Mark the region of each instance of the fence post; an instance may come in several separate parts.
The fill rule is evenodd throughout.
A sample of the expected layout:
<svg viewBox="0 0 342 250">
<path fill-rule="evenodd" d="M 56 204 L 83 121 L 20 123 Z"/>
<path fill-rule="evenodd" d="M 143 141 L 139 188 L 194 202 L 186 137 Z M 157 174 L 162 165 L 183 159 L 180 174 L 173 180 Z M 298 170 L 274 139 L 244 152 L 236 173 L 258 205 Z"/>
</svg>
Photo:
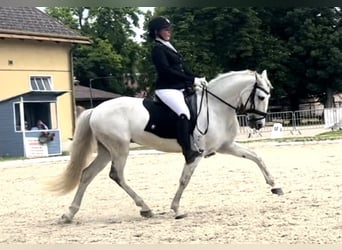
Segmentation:
<svg viewBox="0 0 342 250">
<path fill-rule="evenodd" d="M 297 121 L 296 116 L 297 112 L 296 111 L 292 111 L 293 124 L 292 127 L 293 125 L 293 130 L 291 132 L 292 135 L 296 132 L 301 135 L 301 131 L 299 130 L 297 130 Z"/>
</svg>

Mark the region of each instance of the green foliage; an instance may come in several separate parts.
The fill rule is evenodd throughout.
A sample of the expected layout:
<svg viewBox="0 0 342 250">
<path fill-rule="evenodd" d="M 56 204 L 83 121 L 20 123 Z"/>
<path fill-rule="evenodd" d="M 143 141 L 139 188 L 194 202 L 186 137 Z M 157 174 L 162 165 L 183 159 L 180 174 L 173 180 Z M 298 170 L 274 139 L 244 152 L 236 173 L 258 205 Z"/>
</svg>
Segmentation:
<svg viewBox="0 0 342 250">
<path fill-rule="evenodd" d="M 342 138 L 342 130 L 335 130 L 333 131 L 325 132 L 318 135 L 317 136 L 317 137 L 322 138 L 326 138 L 331 139 L 333 138 L 338 139 Z"/>
<path fill-rule="evenodd" d="M 78 21 L 76 16 L 74 16 L 75 10 L 75 8 L 62 7 L 54 8 L 49 7 L 49 8 L 46 9 L 46 13 L 51 16 L 55 18 L 72 29 L 76 30 L 80 28 L 79 24 L 78 26 Z"/>
<path fill-rule="evenodd" d="M 110 77 L 114 77 L 111 79 L 99 79 L 94 82 L 93 87 L 109 91 L 118 90 L 116 85 L 120 85 L 122 80 L 123 64 L 123 57 L 115 51 L 111 44 L 108 40 L 103 40 L 98 38 L 94 38 L 92 46 L 84 45 L 80 46 L 74 53 L 74 58 L 75 74 L 80 82 L 87 86 L 89 83 L 89 79 L 93 78 L 104 77 L 102 78 Z M 119 88 L 120 92 L 116 92 L 122 94 L 123 94 L 123 90 Z M 112 83 L 115 86 L 111 86 Z"/>
<path fill-rule="evenodd" d="M 332 95 L 341 90 L 342 37 L 340 19 L 341 21 L 341 11 L 337 8 L 263 8 L 259 7 L 249 8 L 224 8 L 208 7 L 206 8 L 157 8 L 157 14 L 168 16 L 174 24 L 173 42 L 182 53 L 193 69 L 209 78 L 224 71 L 247 69 L 254 69 L 258 71 L 267 69 L 271 80 L 275 88 L 272 94 L 274 103 L 290 105 L 294 111 L 298 108 L 300 99 L 314 96 L 319 97 L 326 107 L 332 107 Z"/>
<path fill-rule="evenodd" d="M 173 24 L 172 42 L 181 53 L 189 67 L 200 76 L 205 76 L 210 79 L 223 72 L 247 69 L 260 71 L 267 69 L 269 77 L 274 86 L 272 94 L 272 105 L 290 105 L 292 110 L 298 109 L 299 101 L 305 98 L 314 96 L 319 98 L 326 107 L 332 107 L 332 95 L 342 90 L 342 43 L 341 12 L 339 8 L 322 7 L 316 8 L 272 8 L 258 7 L 240 8 L 218 7 L 190 8 L 156 7 L 154 15 L 163 15 L 168 17 Z M 127 7 L 121 8 L 95 7 L 89 8 L 82 7 L 74 8 L 58 8 L 48 8 L 48 13 L 83 34 L 92 38 L 95 43 L 91 46 L 80 46 L 75 49 L 75 67 L 76 77 L 82 82 L 87 83 L 89 78 L 110 75 L 117 76 L 117 80 L 110 83 L 110 89 L 119 89 L 115 84 L 123 83 L 122 76 L 129 74 L 138 80 L 141 89 L 148 89 L 152 92 L 155 79 L 155 71 L 150 58 L 151 44 L 145 33 L 146 42 L 138 44 L 130 39 L 134 34 L 132 27 L 138 25 L 138 17 L 141 13 L 138 8 Z M 144 29 L 152 16 L 150 12 L 145 14 Z"/>
<path fill-rule="evenodd" d="M 131 7 L 119 8 L 97 7 L 88 8 L 84 7 L 71 8 L 61 7 L 47 8 L 47 14 L 55 17 L 62 22 L 72 28 L 77 30 L 83 35 L 90 37 L 93 43 L 90 45 L 83 45 L 75 47 L 74 52 L 74 69 L 75 77 L 80 80 L 80 84 L 88 86 L 91 78 L 104 78 L 93 81 L 93 87 L 126 95 L 134 95 L 134 91 L 126 88 L 124 83 L 128 74 L 132 75 L 136 74 L 138 59 L 141 53 L 141 47 L 132 41 L 131 37 L 136 35 L 132 28 L 138 26 L 138 16 L 142 12 L 136 8 Z"/>
<path fill-rule="evenodd" d="M 290 87 L 298 93 L 297 98 L 303 98 L 310 95 L 320 97 L 327 107 L 332 107 L 332 95 L 334 92 L 341 91 L 341 69 L 341 50 L 342 40 L 340 24 L 340 11 L 334 8 L 297 8 L 287 12 L 285 20 L 287 27 L 285 30 L 288 42 L 288 49 L 291 53 L 288 67 L 293 75 L 295 80 Z"/>
</svg>

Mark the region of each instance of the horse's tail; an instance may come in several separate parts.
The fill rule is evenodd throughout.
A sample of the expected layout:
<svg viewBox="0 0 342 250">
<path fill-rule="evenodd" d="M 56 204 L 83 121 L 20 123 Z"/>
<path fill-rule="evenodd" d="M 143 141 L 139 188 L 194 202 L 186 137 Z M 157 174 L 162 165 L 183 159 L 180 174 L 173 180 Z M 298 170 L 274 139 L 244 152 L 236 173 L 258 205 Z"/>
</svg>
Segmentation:
<svg viewBox="0 0 342 250">
<path fill-rule="evenodd" d="M 62 174 L 55 179 L 50 182 L 47 187 L 49 191 L 58 193 L 62 195 L 67 193 L 73 190 L 77 185 L 79 183 L 82 171 L 86 166 L 89 161 L 90 154 L 94 151 L 94 142 L 95 142 L 89 122 L 93 109 L 89 109 L 82 112 L 78 118 L 72 144 L 71 143 L 70 155 L 70 159 L 68 164 L 66 168 Z"/>
</svg>

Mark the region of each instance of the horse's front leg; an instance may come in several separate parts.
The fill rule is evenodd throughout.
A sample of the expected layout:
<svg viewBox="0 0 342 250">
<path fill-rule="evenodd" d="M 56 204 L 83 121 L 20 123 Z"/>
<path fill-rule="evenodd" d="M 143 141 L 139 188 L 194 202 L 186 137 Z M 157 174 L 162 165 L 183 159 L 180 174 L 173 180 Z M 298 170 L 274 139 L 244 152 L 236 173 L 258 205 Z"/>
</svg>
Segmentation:
<svg viewBox="0 0 342 250">
<path fill-rule="evenodd" d="M 267 168 L 261 157 L 259 156 L 254 152 L 249 149 L 242 146 L 236 143 L 231 143 L 233 144 L 223 146 L 223 147 L 218 150 L 219 153 L 223 153 L 235 155 L 235 156 L 245 158 L 253 161 L 257 164 L 261 171 L 265 179 L 267 184 L 271 186 L 271 192 L 275 194 L 282 195 L 283 193 L 282 189 L 280 187 L 276 187 L 274 179 Z"/>
<path fill-rule="evenodd" d="M 174 210 L 176 219 L 180 219 L 186 217 L 187 215 L 188 214 L 179 211 L 179 205 L 181 197 L 190 180 L 193 173 L 199 162 L 201 158 L 197 158 L 193 163 L 189 164 L 185 163 L 180 180 L 179 181 L 179 186 L 171 205 L 171 209 Z"/>
</svg>

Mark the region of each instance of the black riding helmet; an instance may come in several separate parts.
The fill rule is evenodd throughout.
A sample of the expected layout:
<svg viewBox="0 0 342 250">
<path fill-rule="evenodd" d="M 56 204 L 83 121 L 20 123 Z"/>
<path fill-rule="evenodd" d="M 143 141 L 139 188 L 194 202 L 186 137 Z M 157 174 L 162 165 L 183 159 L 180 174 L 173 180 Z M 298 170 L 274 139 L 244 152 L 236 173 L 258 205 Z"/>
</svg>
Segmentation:
<svg viewBox="0 0 342 250">
<path fill-rule="evenodd" d="M 155 17 L 149 22 L 148 27 L 149 37 L 153 39 L 157 38 L 156 37 L 156 34 L 161 30 L 165 28 L 169 28 L 171 25 L 170 21 L 167 18 L 160 16 L 156 17 Z"/>
</svg>

